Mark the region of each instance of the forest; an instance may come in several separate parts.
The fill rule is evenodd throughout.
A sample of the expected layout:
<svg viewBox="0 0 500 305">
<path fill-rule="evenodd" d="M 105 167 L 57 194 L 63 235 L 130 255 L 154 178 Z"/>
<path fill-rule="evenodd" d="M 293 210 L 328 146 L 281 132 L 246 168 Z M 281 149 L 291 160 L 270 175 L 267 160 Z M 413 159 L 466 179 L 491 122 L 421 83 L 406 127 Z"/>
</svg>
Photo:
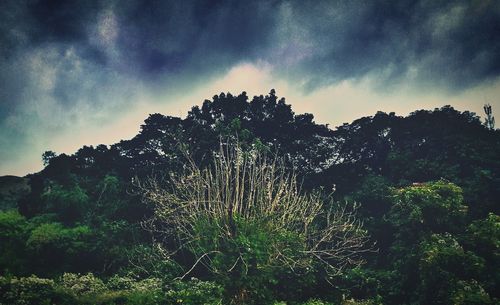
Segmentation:
<svg viewBox="0 0 500 305">
<path fill-rule="evenodd" d="M 406 116 L 380 112 L 333 128 L 315 123 L 313 114 L 296 114 L 285 100 L 273 91 L 250 99 L 245 92 L 235 95 L 222 93 L 191 108 L 185 119 L 153 113 L 145 120 L 136 136 L 112 145 L 84 146 L 71 155 L 49 151 L 42 154 L 44 170 L 24 177 L 0 176 L 0 305 L 43 304 L 83 305 L 154 304 L 370 305 L 500 304 L 500 130 L 495 129 L 490 107 L 485 120 L 475 113 L 456 110 L 450 106 L 428 110 L 418 110 Z"/>
</svg>

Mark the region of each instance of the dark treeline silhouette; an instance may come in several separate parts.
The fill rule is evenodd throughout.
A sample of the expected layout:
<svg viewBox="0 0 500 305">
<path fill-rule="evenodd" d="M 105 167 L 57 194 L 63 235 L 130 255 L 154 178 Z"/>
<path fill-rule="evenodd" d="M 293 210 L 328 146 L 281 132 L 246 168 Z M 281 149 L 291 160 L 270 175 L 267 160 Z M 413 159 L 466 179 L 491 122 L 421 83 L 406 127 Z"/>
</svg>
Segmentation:
<svg viewBox="0 0 500 305">
<path fill-rule="evenodd" d="M 26 177 L 30 188 L 14 203 L 0 205 L 0 252 L 0 299 L 8 300 L 14 293 L 12 277 L 35 276 L 56 279 L 56 285 L 64 285 L 71 276 L 63 273 L 95 274 L 107 283 L 89 275 L 85 280 L 105 286 L 120 278 L 131 277 L 136 283 L 153 278 L 165 281 L 171 294 L 159 293 L 159 300 L 164 301 L 176 293 L 188 304 L 204 304 L 198 299 L 185 297 L 196 290 L 199 298 L 212 305 L 209 295 L 217 295 L 219 280 L 197 269 L 194 275 L 203 281 L 173 281 L 181 269 L 189 265 L 189 256 L 175 264 L 158 259 L 154 252 L 151 233 L 143 229 L 142 224 L 153 212 L 137 190 L 137 185 L 151 177 L 166 177 L 183 172 L 186 167 L 186 156 L 202 167 L 209 166 L 222 141 L 237 141 L 243 150 L 255 149 L 284 157 L 285 166 L 297 174 L 304 193 L 319 190 L 331 192 L 335 202 L 360 203 L 358 213 L 377 250 L 365 253 L 365 265 L 345 271 L 336 277 L 324 279 L 319 269 L 314 277 L 297 280 L 290 274 L 272 275 L 259 302 L 287 301 L 292 304 L 313 298 L 335 303 L 358 304 L 353 299 L 372 304 L 494 304 L 499 298 L 500 240 L 499 224 L 500 190 L 500 132 L 489 125 L 485 126 L 475 113 L 458 111 L 449 106 L 431 110 L 419 110 L 405 117 L 380 112 L 331 129 L 315 122 L 312 114 L 295 114 L 289 105 L 272 90 L 268 95 L 249 98 L 245 92 L 237 96 L 222 93 L 192 108 L 185 119 L 151 113 L 136 136 L 112 145 L 84 146 L 72 155 L 47 152 L 43 154 L 44 170 Z M 76 293 L 65 296 L 75 302 L 87 302 Z M 147 294 L 140 296 L 149 301 L 139 304 L 156 304 Z M 54 300 L 55 292 L 48 296 L 32 296 Z M 74 281 L 86 282 L 74 274 Z"/>
</svg>

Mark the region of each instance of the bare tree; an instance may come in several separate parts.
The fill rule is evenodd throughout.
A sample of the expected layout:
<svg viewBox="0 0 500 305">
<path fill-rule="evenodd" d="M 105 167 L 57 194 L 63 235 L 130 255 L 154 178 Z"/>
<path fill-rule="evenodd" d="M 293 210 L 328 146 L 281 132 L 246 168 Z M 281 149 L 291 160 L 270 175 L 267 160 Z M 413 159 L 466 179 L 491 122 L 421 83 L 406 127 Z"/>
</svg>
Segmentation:
<svg viewBox="0 0 500 305">
<path fill-rule="evenodd" d="M 324 266 L 330 275 L 337 274 L 347 267 L 362 264 L 361 254 L 369 250 L 367 234 L 355 214 L 356 207 L 349 209 L 347 205 L 335 204 L 322 193 L 302 194 L 294 172 L 288 172 L 280 159 L 275 157 L 269 158 L 255 150 L 247 152 L 242 151 L 238 145 L 221 144 L 220 152 L 216 155 L 212 167 L 201 169 L 191 159 L 184 174 L 170 177 L 168 187 L 157 179 L 151 179 L 141 186 L 145 199 L 154 206 L 154 217 L 147 222 L 148 227 L 167 240 L 176 241 L 172 246 L 160 241 L 159 246 L 170 251 L 164 251 L 169 258 L 175 251 L 186 250 L 195 255 L 195 259 L 191 267 L 186 270 L 182 278 L 189 274 L 197 265 L 202 264 L 212 272 L 229 274 L 239 265 L 245 273 L 251 268 L 264 268 L 268 266 L 278 266 L 295 270 L 308 270 L 315 266 Z M 242 232 L 241 223 L 255 223 L 269 235 L 274 236 L 290 234 L 296 237 L 294 244 L 283 238 L 270 238 L 271 242 L 267 246 L 268 255 L 265 262 L 261 262 L 257 265 L 248 259 L 245 251 L 251 251 L 250 246 L 237 248 L 238 254 L 233 256 L 226 269 L 222 269 L 214 263 L 214 258 L 228 249 L 223 244 L 236 242 Z M 207 236 L 206 226 L 199 225 L 208 223 L 212 233 L 215 229 L 217 237 Z"/>
</svg>

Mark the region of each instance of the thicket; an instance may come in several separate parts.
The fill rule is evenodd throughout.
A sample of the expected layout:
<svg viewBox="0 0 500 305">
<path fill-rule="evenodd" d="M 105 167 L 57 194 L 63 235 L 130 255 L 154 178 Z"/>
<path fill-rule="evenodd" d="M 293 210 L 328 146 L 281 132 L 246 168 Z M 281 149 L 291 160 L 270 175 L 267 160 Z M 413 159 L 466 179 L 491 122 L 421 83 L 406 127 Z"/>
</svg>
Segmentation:
<svg viewBox="0 0 500 305">
<path fill-rule="evenodd" d="M 344 205 L 328 202 L 326 196 L 320 193 L 306 194 L 301 193 L 295 174 L 286 170 L 283 160 L 270 158 L 257 150 L 243 151 L 237 143 L 222 143 L 219 152 L 209 167 L 201 169 L 191 160 L 190 165 L 184 172 L 165 181 L 151 179 L 141 187 L 146 200 L 153 205 L 154 215 L 147 223 L 154 235 L 162 239 L 156 245 L 164 255 L 164 261 L 175 261 L 177 257 L 192 256 L 194 263 L 179 279 L 184 278 L 198 269 L 198 273 L 205 273 L 224 285 L 226 298 L 224 302 L 234 304 L 260 304 L 272 302 L 275 297 L 274 291 L 302 278 L 311 278 L 321 270 L 328 279 L 338 275 L 348 268 L 362 264 L 362 254 L 371 250 L 368 244 L 369 238 L 353 211 Z M 288 279 L 284 281 L 280 275 L 288 274 Z"/>
</svg>

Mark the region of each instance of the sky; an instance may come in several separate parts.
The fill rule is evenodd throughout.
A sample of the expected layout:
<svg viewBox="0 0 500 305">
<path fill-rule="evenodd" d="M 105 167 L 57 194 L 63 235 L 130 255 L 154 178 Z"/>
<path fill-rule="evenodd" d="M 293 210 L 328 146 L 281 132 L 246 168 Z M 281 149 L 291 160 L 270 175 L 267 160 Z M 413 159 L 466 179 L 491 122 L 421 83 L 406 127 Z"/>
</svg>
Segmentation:
<svg viewBox="0 0 500 305">
<path fill-rule="evenodd" d="M 313 113 L 316 122 L 334 127 L 361 117 L 375 114 L 378 110 L 405 115 L 419 109 L 430 109 L 450 105 L 461 111 L 469 110 L 481 115 L 484 103 L 492 104 L 494 116 L 500 111 L 500 0 L 435 1 L 415 1 L 262 1 L 148 1 L 132 0 L 110 1 L 86 0 L 79 1 L 3 0 L 0 4 L 0 175 L 24 175 L 42 170 L 41 154 L 47 150 L 63 153 L 73 153 L 84 145 L 110 144 L 135 136 L 143 120 L 151 113 L 183 117 L 191 107 L 222 92 L 238 94 L 245 90 L 249 96 L 266 94 L 274 87 L 279 97 L 283 96 L 296 113 Z"/>
</svg>

